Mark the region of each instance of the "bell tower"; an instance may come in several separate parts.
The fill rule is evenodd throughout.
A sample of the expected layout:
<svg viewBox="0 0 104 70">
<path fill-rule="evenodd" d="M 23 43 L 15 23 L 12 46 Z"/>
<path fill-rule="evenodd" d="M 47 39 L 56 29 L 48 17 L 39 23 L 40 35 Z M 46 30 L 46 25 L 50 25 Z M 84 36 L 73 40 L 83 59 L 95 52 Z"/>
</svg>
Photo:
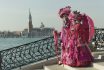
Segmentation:
<svg viewBox="0 0 104 70">
<path fill-rule="evenodd" d="M 31 13 L 29 8 L 29 32 L 30 34 L 33 28 L 32 22 L 32 18 Z"/>
</svg>

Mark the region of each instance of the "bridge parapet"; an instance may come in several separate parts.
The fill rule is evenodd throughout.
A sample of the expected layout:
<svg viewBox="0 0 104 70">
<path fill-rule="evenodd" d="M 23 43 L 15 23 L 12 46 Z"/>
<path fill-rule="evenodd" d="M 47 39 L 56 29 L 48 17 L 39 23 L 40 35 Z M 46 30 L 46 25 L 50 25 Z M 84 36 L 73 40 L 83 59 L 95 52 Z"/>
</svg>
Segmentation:
<svg viewBox="0 0 104 70">
<path fill-rule="evenodd" d="M 56 56 L 55 51 L 54 42 L 53 37 L 50 37 L 46 38 L 39 40 L 29 43 L 15 47 L 0 51 L 0 67 L 1 69 L 0 70 L 9 70 L 19 67 L 30 64 L 31 63 L 37 62 L 42 60 L 47 59 L 47 60 L 52 57 Z"/>
<path fill-rule="evenodd" d="M 104 48 L 104 28 L 97 28 L 99 29 L 95 29 L 95 35 L 92 41 L 92 43 L 96 49 L 100 48 Z"/>
</svg>

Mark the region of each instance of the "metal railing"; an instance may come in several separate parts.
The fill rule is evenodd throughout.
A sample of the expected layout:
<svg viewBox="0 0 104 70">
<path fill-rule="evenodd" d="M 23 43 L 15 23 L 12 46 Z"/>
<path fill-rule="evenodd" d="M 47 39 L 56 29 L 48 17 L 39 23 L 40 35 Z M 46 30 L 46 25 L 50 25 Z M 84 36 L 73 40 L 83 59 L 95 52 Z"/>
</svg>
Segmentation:
<svg viewBox="0 0 104 70">
<path fill-rule="evenodd" d="M 12 70 L 12 69 L 20 67 L 31 63 L 37 62 L 41 60 L 47 59 L 47 60 L 52 57 L 56 56 L 55 51 L 54 42 L 53 37 L 49 37 L 44 39 L 43 39 L 29 43 L 15 47 L 0 51 L 0 70 Z M 59 40 L 59 44 L 60 46 L 60 42 Z"/>
<path fill-rule="evenodd" d="M 22 66 L 27 65 L 31 63 L 37 62 L 41 60 L 47 59 L 47 60 L 52 57 L 56 56 L 55 52 L 54 41 L 53 36 L 51 37 L 49 37 L 39 40 L 29 43 L 15 47 L 0 51 L 0 70 L 11 70 L 15 68 L 21 67 Z M 95 38 L 94 36 L 93 42 L 97 42 L 95 43 L 101 42 L 103 41 L 104 43 L 104 29 L 95 29 L 96 33 L 95 31 Z M 58 44 L 60 47 L 60 40 L 58 40 Z M 99 46 L 99 44 L 96 44 L 96 46 Z M 60 54 L 60 49 L 59 52 Z M 103 46 L 104 48 L 104 45 Z"/>
<path fill-rule="evenodd" d="M 104 48 L 104 28 L 97 28 L 99 29 L 95 29 L 95 35 L 93 41 L 95 44 L 95 48 Z"/>
</svg>

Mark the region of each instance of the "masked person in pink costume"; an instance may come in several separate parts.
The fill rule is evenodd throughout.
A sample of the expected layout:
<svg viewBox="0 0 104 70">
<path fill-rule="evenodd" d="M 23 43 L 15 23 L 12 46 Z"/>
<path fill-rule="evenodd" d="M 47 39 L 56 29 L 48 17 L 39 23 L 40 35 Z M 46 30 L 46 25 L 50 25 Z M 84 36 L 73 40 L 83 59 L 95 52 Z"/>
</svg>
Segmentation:
<svg viewBox="0 0 104 70">
<path fill-rule="evenodd" d="M 77 11 L 73 11 L 73 13 L 70 8 L 72 7 L 69 6 L 61 9 L 60 8 L 59 14 L 63 21 L 63 25 L 62 30 L 60 35 L 62 43 L 61 44 L 62 49 L 61 54 L 61 58 L 59 62 L 59 64 L 64 64 L 66 65 L 79 67 L 80 66 L 88 66 L 92 64 L 93 60 L 93 56 L 91 54 L 91 50 L 90 52 L 89 46 L 88 46 L 92 39 L 94 35 L 94 27 L 92 19 L 88 16 Z M 58 31 L 54 31 L 54 35 L 55 45 L 57 45 L 57 40 L 58 42 L 57 38 L 58 40 L 57 35 L 59 33 L 55 33 Z"/>
</svg>

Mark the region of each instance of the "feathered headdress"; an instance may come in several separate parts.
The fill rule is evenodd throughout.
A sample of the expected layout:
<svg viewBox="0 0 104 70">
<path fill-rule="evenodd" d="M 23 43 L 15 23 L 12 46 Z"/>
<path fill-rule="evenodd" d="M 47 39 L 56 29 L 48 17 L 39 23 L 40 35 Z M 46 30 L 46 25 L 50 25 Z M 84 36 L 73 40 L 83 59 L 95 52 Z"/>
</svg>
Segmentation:
<svg viewBox="0 0 104 70">
<path fill-rule="evenodd" d="M 62 18 L 64 14 L 69 15 L 71 11 L 70 7 L 71 8 L 72 7 L 68 6 L 64 8 L 61 8 L 59 11 L 59 16 Z"/>
<path fill-rule="evenodd" d="M 77 21 L 81 21 L 82 19 L 82 13 L 81 15 L 79 11 L 78 13 L 77 9 L 76 11 L 73 11 L 74 16 L 73 19 Z"/>
</svg>

